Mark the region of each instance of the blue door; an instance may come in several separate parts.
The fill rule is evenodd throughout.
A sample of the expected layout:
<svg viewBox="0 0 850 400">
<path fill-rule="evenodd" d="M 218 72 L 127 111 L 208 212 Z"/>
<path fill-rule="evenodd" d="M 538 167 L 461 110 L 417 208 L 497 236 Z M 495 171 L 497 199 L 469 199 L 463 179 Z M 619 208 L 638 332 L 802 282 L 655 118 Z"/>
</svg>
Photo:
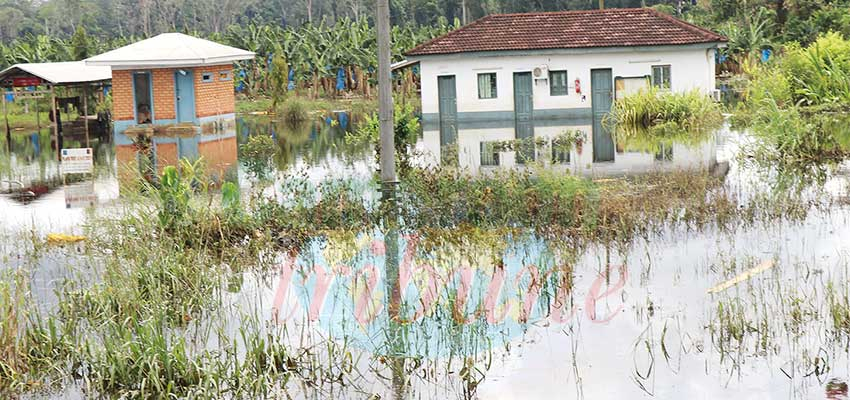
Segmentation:
<svg viewBox="0 0 850 400">
<path fill-rule="evenodd" d="M 610 162 L 615 160 L 615 148 L 612 135 L 603 123 L 603 119 L 610 113 L 613 101 L 613 92 L 612 69 L 597 69 L 591 71 L 591 81 L 593 124 L 592 140 L 593 148 L 593 162 Z"/>
<path fill-rule="evenodd" d="M 188 70 L 179 70 L 175 72 L 175 86 L 177 122 L 195 122 L 195 103 L 194 80 L 192 71 Z"/>
<path fill-rule="evenodd" d="M 530 72 L 522 72 L 513 74 L 514 86 L 515 130 L 516 139 L 524 139 L 521 144 L 516 156 L 516 162 L 522 164 L 535 160 L 535 150 L 532 142 L 534 135 L 533 108 L 533 87 L 532 76 Z"/>
<path fill-rule="evenodd" d="M 456 87 L 455 76 L 439 76 L 438 79 L 439 120 L 440 124 L 440 142 L 441 148 L 446 145 L 455 144 L 457 139 L 457 110 Z"/>
</svg>

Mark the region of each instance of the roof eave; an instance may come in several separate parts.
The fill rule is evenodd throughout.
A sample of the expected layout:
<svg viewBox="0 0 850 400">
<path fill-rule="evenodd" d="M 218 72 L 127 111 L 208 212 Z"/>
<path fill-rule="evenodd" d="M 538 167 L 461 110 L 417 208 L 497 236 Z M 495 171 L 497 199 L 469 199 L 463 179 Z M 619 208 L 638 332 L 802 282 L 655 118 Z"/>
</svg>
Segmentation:
<svg viewBox="0 0 850 400">
<path fill-rule="evenodd" d="M 549 53 L 554 52 L 577 53 L 606 52 L 614 52 L 634 50 L 650 48 L 672 48 L 676 47 L 687 48 L 723 48 L 727 47 L 727 41 L 720 40 L 716 41 L 696 42 L 695 43 L 640 45 L 634 46 L 610 46 L 576 47 L 545 48 L 513 49 L 479 50 L 435 53 L 416 54 L 412 51 L 404 54 L 409 60 L 420 59 L 424 57 L 443 56 L 448 56 L 468 54 L 490 55 L 495 54 L 515 54 L 525 52 L 544 52 Z"/>
<path fill-rule="evenodd" d="M 86 65 L 95 66 L 109 66 L 115 69 L 156 68 L 195 67 L 218 65 L 253 59 L 256 56 L 252 53 L 250 54 L 205 58 L 177 60 L 170 60 L 166 59 L 158 60 L 86 60 Z"/>
</svg>

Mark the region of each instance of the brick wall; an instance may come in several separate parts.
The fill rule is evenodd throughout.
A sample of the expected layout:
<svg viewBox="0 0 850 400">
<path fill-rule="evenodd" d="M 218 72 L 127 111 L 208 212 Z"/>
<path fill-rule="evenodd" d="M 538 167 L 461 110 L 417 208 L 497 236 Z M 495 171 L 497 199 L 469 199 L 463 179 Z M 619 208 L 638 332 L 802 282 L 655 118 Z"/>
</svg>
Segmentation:
<svg viewBox="0 0 850 400">
<path fill-rule="evenodd" d="M 174 75 L 175 69 L 155 69 L 151 71 L 153 83 L 154 109 L 154 116 L 156 120 L 171 120 L 176 119 L 175 100 L 175 80 Z"/>
<path fill-rule="evenodd" d="M 133 94 L 132 71 L 112 71 L 112 78 L 113 116 L 115 121 L 125 121 L 134 119 L 133 100 Z"/>
<path fill-rule="evenodd" d="M 235 112 L 235 97 L 232 76 L 232 66 L 228 64 L 220 66 L 198 67 L 193 69 L 195 84 L 195 108 L 197 117 L 207 117 Z M 150 70 L 153 87 L 153 109 L 155 121 L 176 119 L 174 68 L 163 68 Z M 113 112 L 115 121 L 134 120 L 133 87 L 133 71 L 113 71 Z M 223 71 L 231 71 L 231 80 L 222 81 L 218 75 Z M 211 73 L 213 78 L 213 82 L 203 82 L 203 73 Z"/>
<path fill-rule="evenodd" d="M 232 80 L 232 65 L 228 64 L 227 65 L 204 67 L 198 67 L 194 69 L 195 89 L 196 113 L 197 117 L 205 117 L 231 113 L 235 112 L 235 103 L 234 84 Z M 218 74 L 223 71 L 231 71 L 231 80 L 221 81 Z M 213 78 L 213 82 L 202 82 L 203 73 L 211 73 Z"/>
</svg>

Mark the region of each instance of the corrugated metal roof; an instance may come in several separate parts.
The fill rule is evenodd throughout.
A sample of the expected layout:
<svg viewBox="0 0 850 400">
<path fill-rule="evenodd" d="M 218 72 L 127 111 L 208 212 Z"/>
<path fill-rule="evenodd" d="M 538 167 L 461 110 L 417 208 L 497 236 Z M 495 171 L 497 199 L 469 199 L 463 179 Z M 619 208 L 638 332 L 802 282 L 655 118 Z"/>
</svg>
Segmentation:
<svg viewBox="0 0 850 400">
<path fill-rule="evenodd" d="M 4 80 L 10 77 L 24 73 L 36 76 L 49 83 L 56 85 L 63 85 L 95 82 L 112 80 L 111 68 L 102 66 L 90 66 L 82 61 L 77 61 L 73 62 L 35 63 L 15 64 L 0 73 L 0 81 Z"/>
<path fill-rule="evenodd" d="M 725 37 L 649 8 L 634 8 L 630 9 L 614 9 L 490 15 L 454 31 L 422 44 L 405 54 L 413 56 L 489 51 L 595 48 L 600 47 L 657 46 L 726 42 Z"/>
<path fill-rule="evenodd" d="M 89 65 L 110 66 L 114 69 L 148 67 L 181 67 L 223 64 L 231 63 L 235 61 L 251 59 L 255 57 L 255 53 L 179 33 L 166 33 L 89 58 L 85 62 Z"/>
</svg>

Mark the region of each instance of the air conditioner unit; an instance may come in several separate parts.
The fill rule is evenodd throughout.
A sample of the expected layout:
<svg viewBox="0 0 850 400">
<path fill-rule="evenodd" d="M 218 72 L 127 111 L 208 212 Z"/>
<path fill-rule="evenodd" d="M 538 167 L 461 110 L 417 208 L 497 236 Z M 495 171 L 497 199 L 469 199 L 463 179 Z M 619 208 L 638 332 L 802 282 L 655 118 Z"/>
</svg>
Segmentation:
<svg viewBox="0 0 850 400">
<path fill-rule="evenodd" d="M 720 90 L 716 89 L 710 92 L 710 94 L 714 101 L 719 102 L 721 102 L 722 98 L 722 93 Z"/>
<path fill-rule="evenodd" d="M 535 79 L 548 79 L 548 66 L 546 65 L 542 65 L 537 67 L 533 69 L 533 75 Z"/>
</svg>

